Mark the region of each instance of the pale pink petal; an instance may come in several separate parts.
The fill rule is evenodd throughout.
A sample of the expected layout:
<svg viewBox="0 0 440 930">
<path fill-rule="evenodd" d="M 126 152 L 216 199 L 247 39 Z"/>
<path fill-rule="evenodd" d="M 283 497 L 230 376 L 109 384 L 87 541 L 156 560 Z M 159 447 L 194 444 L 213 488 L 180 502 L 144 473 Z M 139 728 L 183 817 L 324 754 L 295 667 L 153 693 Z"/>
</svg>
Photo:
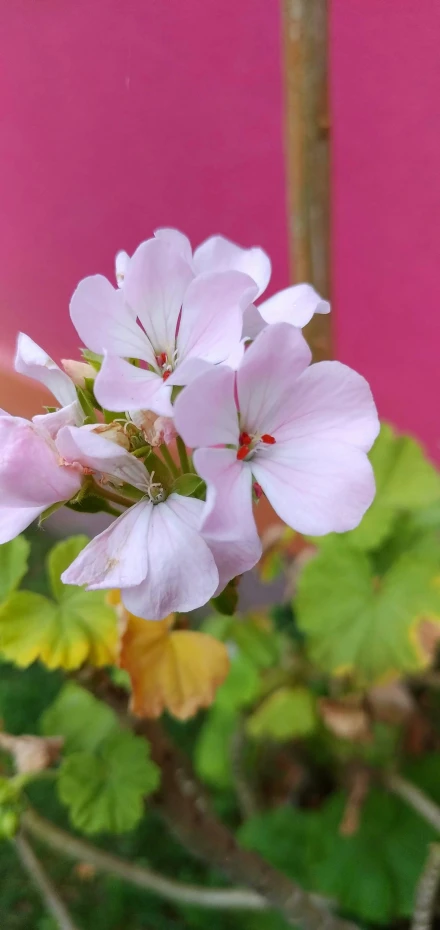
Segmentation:
<svg viewBox="0 0 440 930">
<path fill-rule="evenodd" d="M 69 405 L 77 399 L 75 387 L 68 375 L 50 358 L 48 354 L 35 343 L 30 337 L 23 333 L 19 333 L 15 361 L 15 370 L 20 373 L 36 380 L 46 386 L 62 406 Z"/>
<path fill-rule="evenodd" d="M 192 249 L 190 241 L 187 236 L 182 233 L 178 230 L 171 228 L 162 228 L 155 230 L 154 237 L 166 242 L 192 267 Z"/>
<path fill-rule="evenodd" d="M 267 325 L 260 314 L 258 309 L 254 304 L 250 304 L 245 310 L 243 318 L 243 339 L 248 340 L 254 340 L 257 336 L 265 327 Z"/>
<path fill-rule="evenodd" d="M 228 581 L 250 569 L 259 561 L 262 549 L 253 515 L 252 500 L 252 474 L 250 464 L 237 461 L 234 449 L 198 449 L 194 454 L 194 461 L 198 472 L 207 483 L 207 494 L 205 515 L 202 527 L 202 533 L 213 553 L 219 573 L 219 593 Z"/>
<path fill-rule="evenodd" d="M 241 341 L 244 308 L 252 301 L 256 291 L 256 286 L 250 277 L 237 271 L 200 274 L 189 286 L 185 295 L 177 339 L 178 361 L 192 357 L 201 358 L 212 363 L 222 363 Z"/>
<path fill-rule="evenodd" d="M 73 427 L 65 427 L 58 433 L 56 445 L 60 454 L 67 462 L 77 462 L 96 473 L 111 476 L 121 481 L 132 485 L 142 490 L 146 490 L 148 483 L 148 474 L 143 463 L 132 455 L 124 448 L 108 440 L 88 427 L 79 428 Z"/>
<path fill-rule="evenodd" d="M 194 275 L 186 261 L 165 242 L 158 239 L 150 239 L 140 245 L 132 257 L 124 282 L 124 296 L 141 322 L 156 353 L 165 352 L 172 356 L 175 344 L 176 327 L 185 292 Z M 131 353 L 117 353 L 127 355 Z"/>
<path fill-rule="evenodd" d="M 212 369 L 212 363 L 199 358 L 190 358 L 182 361 L 170 375 L 166 382 L 167 386 L 184 386 L 188 384 L 200 375 Z"/>
<path fill-rule="evenodd" d="M 27 420 L 15 417 L 0 417 L 0 541 L 5 542 L 23 529 L 46 508 L 59 501 L 68 500 L 79 491 L 82 481 L 82 475 L 79 470 L 64 466 L 50 437 Z"/>
<path fill-rule="evenodd" d="M 249 275 L 255 282 L 258 288 L 257 296 L 261 295 L 268 285 L 271 274 L 271 262 L 264 250 L 258 247 L 246 249 L 241 247 L 222 236 L 213 236 L 206 240 L 194 252 L 194 266 L 197 272 L 224 271 L 234 270 L 241 271 Z"/>
<path fill-rule="evenodd" d="M 307 438 L 326 439 L 344 442 L 358 447 L 366 452 L 370 449 L 379 432 L 380 425 L 375 404 L 367 381 L 358 373 L 338 361 L 324 361 L 311 366 L 300 375 L 293 387 L 290 402 L 285 403 L 286 421 L 274 431 L 277 442 L 288 440 L 294 442 Z"/>
<path fill-rule="evenodd" d="M 315 313 L 325 314 L 330 312 L 330 304 L 321 298 L 310 284 L 299 284 L 287 288 L 277 293 L 259 305 L 258 310 L 264 320 L 269 324 L 284 322 L 300 328 L 304 327 L 312 318 Z"/>
<path fill-rule="evenodd" d="M 125 276 L 127 272 L 130 261 L 130 258 L 127 252 L 122 250 L 117 253 L 115 260 L 115 275 L 118 287 L 122 287 L 124 282 Z"/>
<path fill-rule="evenodd" d="M 134 366 L 124 359 L 108 354 L 104 359 L 101 369 L 96 378 L 94 387 L 95 395 L 98 401 L 105 409 L 113 411 L 123 411 L 131 409 L 150 409 L 160 415 L 172 415 L 171 398 L 171 388 L 167 386 L 160 375 L 154 371 Z"/>
<path fill-rule="evenodd" d="M 307 367 L 311 360 L 311 352 L 300 330 L 286 324 L 277 324 L 265 328 L 246 351 L 243 361 L 237 373 L 237 385 L 239 406 L 243 428 L 249 433 L 272 434 L 284 422 L 287 404 L 290 413 L 292 391 L 298 377 Z"/>
<path fill-rule="evenodd" d="M 152 512 L 154 508 L 150 501 L 144 499 L 126 511 L 105 530 L 89 543 L 61 576 L 62 583 L 76 585 L 86 585 L 89 590 L 112 588 L 121 588 L 132 585 L 138 585 L 145 578 L 148 568 L 147 540 Z"/>
<path fill-rule="evenodd" d="M 84 413 L 78 400 L 51 413 L 35 415 L 32 421 L 41 428 L 45 429 L 54 440 L 60 429 L 65 426 L 81 426 L 85 417 Z"/>
<path fill-rule="evenodd" d="M 124 300 L 125 289 L 115 289 L 103 275 L 94 275 L 81 281 L 73 295 L 70 305 L 70 313 L 73 324 L 85 345 L 94 352 L 101 354 L 105 352 L 123 357 L 132 357 L 141 359 L 154 364 L 154 354 L 147 337 L 136 321 L 136 315 Z"/>
<path fill-rule="evenodd" d="M 177 430 L 189 447 L 229 444 L 237 444 L 239 433 L 238 419 L 234 396 L 235 375 L 231 369 L 221 366 L 201 375 L 189 384 L 177 397 L 174 407 L 174 417 Z"/>
<path fill-rule="evenodd" d="M 251 463 L 253 473 L 275 511 L 287 525 L 301 533 L 313 535 L 324 535 L 331 532 L 345 532 L 357 526 L 374 499 L 375 485 L 373 470 L 366 454 L 359 449 L 342 442 L 309 438 L 297 442 L 277 444 L 264 451 L 257 451 Z"/>
<path fill-rule="evenodd" d="M 213 595 L 218 585 L 218 573 L 213 556 L 208 546 L 199 533 L 204 506 L 202 501 L 173 494 L 164 502 L 153 506 L 146 544 L 148 549 L 148 561 L 146 578 L 139 586 L 121 590 L 122 600 L 129 611 L 145 619 L 158 620 L 175 611 L 184 612 L 203 606 Z"/>
</svg>

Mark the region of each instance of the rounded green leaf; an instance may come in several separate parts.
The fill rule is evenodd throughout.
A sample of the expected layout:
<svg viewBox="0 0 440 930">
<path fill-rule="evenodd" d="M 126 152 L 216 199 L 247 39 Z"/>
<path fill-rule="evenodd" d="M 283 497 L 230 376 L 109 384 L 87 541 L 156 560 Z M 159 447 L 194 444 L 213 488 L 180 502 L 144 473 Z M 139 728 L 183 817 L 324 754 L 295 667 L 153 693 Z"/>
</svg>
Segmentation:
<svg viewBox="0 0 440 930">
<path fill-rule="evenodd" d="M 118 722 L 116 716 L 108 706 L 96 698 L 83 688 L 73 682 L 67 682 L 63 687 L 54 701 L 45 711 L 40 720 L 41 732 L 46 736 L 63 736 L 65 741 L 64 752 L 69 753 L 80 750 L 92 751 L 113 731 L 118 728 Z"/>
<path fill-rule="evenodd" d="M 220 789 L 228 789 L 233 783 L 230 747 L 237 721 L 236 714 L 214 707 L 209 713 L 201 729 L 195 748 L 194 763 L 197 774 L 206 783 Z"/>
<path fill-rule="evenodd" d="M 58 782 L 58 789 L 61 801 L 68 807 L 72 824 L 79 830 L 89 834 L 103 832 L 122 833 L 133 829 L 142 817 L 144 797 L 157 789 L 160 779 L 160 771 L 148 755 L 148 746 L 144 740 L 127 731 L 111 733 L 101 744 L 94 754 L 85 751 L 73 753 L 65 758 L 61 766 Z"/>
<path fill-rule="evenodd" d="M 246 727 L 248 734 L 255 739 L 270 739 L 280 742 L 307 736 L 314 731 L 317 721 L 314 696 L 306 687 L 283 687 L 274 692 L 262 702 L 255 712 L 248 719 Z"/>
<path fill-rule="evenodd" d="M 83 535 L 73 536 L 55 544 L 48 554 L 47 561 L 47 567 L 50 584 L 53 597 L 57 600 L 67 597 L 78 589 L 74 586 L 70 585 L 64 585 L 60 579 L 61 574 L 67 569 L 89 542 L 88 536 Z"/>
<path fill-rule="evenodd" d="M 19 536 L 9 542 L 0 545 L 0 604 L 2 604 L 6 599 L 18 586 L 27 571 L 28 560 L 30 549 L 30 545 L 27 539 L 23 536 Z"/>
</svg>

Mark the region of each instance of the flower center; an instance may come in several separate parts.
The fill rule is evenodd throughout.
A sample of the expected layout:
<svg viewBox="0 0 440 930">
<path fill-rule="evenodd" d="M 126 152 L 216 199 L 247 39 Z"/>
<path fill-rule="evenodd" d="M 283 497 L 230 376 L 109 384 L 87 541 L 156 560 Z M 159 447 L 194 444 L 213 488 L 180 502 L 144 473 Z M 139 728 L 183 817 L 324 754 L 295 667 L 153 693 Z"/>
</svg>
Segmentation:
<svg viewBox="0 0 440 930">
<path fill-rule="evenodd" d="M 166 381 L 170 376 L 173 370 L 173 367 L 166 352 L 161 352 L 156 354 L 155 358 L 160 372 L 164 381 Z"/>
<path fill-rule="evenodd" d="M 147 493 L 151 503 L 156 504 L 163 502 L 166 498 L 166 493 L 162 485 L 158 482 L 154 482 L 154 472 L 152 472 L 149 478 Z"/>
<path fill-rule="evenodd" d="M 239 438 L 239 447 L 237 451 L 237 460 L 245 460 L 254 452 L 260 443 L 267 445 L 272 445 L 276 443 L 276 439 L 271 435 L 266 433 L 261 435 L 257 434 L 252 436 L 245 431 L 241 431 Z"/>
</svg>

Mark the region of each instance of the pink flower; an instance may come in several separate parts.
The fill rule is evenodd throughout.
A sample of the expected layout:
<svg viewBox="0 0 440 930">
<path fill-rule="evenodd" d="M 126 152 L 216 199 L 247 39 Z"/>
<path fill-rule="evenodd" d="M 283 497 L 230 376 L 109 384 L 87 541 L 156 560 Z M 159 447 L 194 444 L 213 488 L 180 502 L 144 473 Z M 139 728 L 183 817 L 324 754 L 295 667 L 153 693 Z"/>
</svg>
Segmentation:
<svg viewBox="0 0 440 930">
<path fill-rule="evenodd" d="M 109 528 L 93 539 L 64 573 L 62 579 L 66 584 L 85 585 L 91 590 L 120 587 L 123 602 L 130 612 L 146 619 L 161 619 L 174 611 L 188 611 L 204 605 L 217 590 L 219 577 L 213 555 L 199 531 L 205 504 L 201 501 L 170 492 L 169 496 L 147 471 L 141 462 L 122 448 L 108 442 L 101 436 L 85 428 L 66 427 L 59 435 L 59 446 L 66 459 L 77 462 L 94 472 L 95 481 L 120 485 L 124 481 L 140 491 L 139 500 L 114 521 Z"/>
<path fill-rule="evenodd" d="M 23 333 L 19 333 L 15 361 L 15 370 L 20 373 L 36 380 L 49 389 L 61 406 L 59 410 L 49 413 L 34 416 L 33 422 L 43 427 L 52 437 L 56 437 L 58 430 L 65 425 L 81 425 L 84 419 L 84 415 L 78 400 L 75 386 L 68 374 L 59 367 L 30 337 Z"/>
<path fill-rule="evenodd" d="M 177 230 L 171 229 L 159 229 L 153 234 L 163 241 L 166 241 L 192 265 L 195 274 L 217 271 L 224 271 L 238 270 L 247 274 L 254 280 L 258 288 L 256 298 L 260 297 L 268 286 L 271 275 L 271 262 L 264 250 L 258 247 L 246 249 L 241 247 L 222 236 L 218 235 L 209 238 L 196 248 L 193 256 L 189 239 Z M 329 303 L 321 298 L 310 284 L 299 284 L 283 289 L 267 300 L 257 306 L 251 303 L 245 311 L 243 337 L 253 339 L 266 324 L 286 322 L 300 328 L 304 327 L 311 319 L 315 313 L 327 313 L 331 310 Z M 127 253 L 121 253 L 128 261 Z"/>
<path fill-rule="evenodd" d="M 379 425 L 376 409 L 367 383 L 360 375 L 338 362 L 322 362 L 309 367 L 311 353 L 299 330 L 283 322 L 264 329 L 247 351 L 236 374 L 226 367 L 217 368 L 200 376 L 178 396 L 175 406 L 175 426 L 189 447 L 197 448 L 194 459 L 197 470 L 208 483 L 208 508 L 204 526 L 212 539 L 225 536 L 224 524 L 231 538 L 251 540 L 255 527 L 250 501 L 253 482 L 257 482 L 279 516 L 290 526 L 305 534 L 322 535 L 333 531 L 344 532 L 356 526 L 373 500 L 375 489 L 373 472 L 366 454 L 378 433 Z"/>
<path fill-rule="evenodd" d="M 0 544 L 9 541 L 20 533 L 47 508 L 58 502 L 67 501 L 79 491 L 82 481 L 82 473 L 78 469 L 69 467 L 61 458 L 55 442 L 42 426 L 15 416 L 0 416 Z"/>
<path fill-rule="evenodd" d="M 95 381 L 95 393 L 98 400 L 105 408 L 118 411 L 148 409 L 165 416 L 172 416 L 171 386 L 185 384 L 209 365 L 223 362 L 241 341 L 243 312 L 255 295 L 257 289 L 252 279 L 238 271 L 202 273 L 196 277 L 187 261 L 166 242 L 159 239 L 151 239 L 141 244 L 130 260 L 119 261 L 122 287 L 115 289 L 102 275 L 86 278 L 80 283 L 71 300 L 71 318 L 80 336 L 92 351 L 105 355 L 102 367 Z M 127 359 L 141 360 L 142 368 L 131 364 Z"/>
</svg>

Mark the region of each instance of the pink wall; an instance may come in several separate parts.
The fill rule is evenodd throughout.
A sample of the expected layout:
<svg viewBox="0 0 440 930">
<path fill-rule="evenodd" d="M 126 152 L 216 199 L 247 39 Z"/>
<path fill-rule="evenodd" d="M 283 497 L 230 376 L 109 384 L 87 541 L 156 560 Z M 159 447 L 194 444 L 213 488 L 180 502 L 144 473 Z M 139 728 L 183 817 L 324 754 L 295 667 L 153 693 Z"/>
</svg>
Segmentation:
<svg viewBox="0 0 440 930">
<path fill-rule="evenodd" d="M 22 328 L 57 357 L 73 353 L 79 341 L 68 319 L 68 301 L 80 277 L 99 271 L 112 276 L 114 253 L 121 247 L 130 251 L 158 225 L 175 225 L 185 230 L 196 243 L 213 232 L 221 232 L 247 245 L 261 244 L 272 254 L 274 265 L 273 288 L 288 283 L 284 161 L 282 147 L 282 89 L 279 6 L 274 0 L 80 0 L 72 2 L 15 0 L 0 6 L 0 233 L 2 342 L 11 351 L 17 329 Z"/>
<path fill-rule="evenodd" d="M 430 0 L 332 0 L 332 90 L 334 126 L 333 229 L 334 299 L 336 311 L 337 350 L 341 358 L 359 368 L 371 381 L 382 414 L 427 441 L 433 455 L 440 459 L 440 121 L 439 112 L 440 90 L 440 3 Z"/>
</svg>

